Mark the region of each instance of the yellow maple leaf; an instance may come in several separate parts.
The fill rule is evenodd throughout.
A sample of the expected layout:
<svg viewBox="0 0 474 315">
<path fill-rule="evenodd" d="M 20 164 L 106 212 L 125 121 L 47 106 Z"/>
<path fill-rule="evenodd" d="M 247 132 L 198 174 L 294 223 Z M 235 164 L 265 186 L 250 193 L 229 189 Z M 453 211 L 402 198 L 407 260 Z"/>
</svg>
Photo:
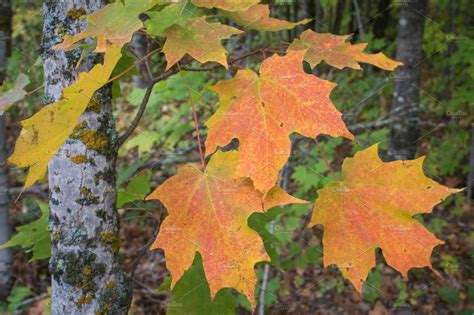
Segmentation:
<svg viewBox="0 0 474 315">
<path fill-rule="evenodd" d="M 23 128 L 16 142 L 14 153 L 8 158 L 8 163 L 14 164 L 18 167 L 29 167 L 29 171 L 25 183 L 25 188 L 30 186 L 45 175 L 49 161 L 69 136 L 78 122 L 81 115 L 87 107 L 94 93 L 100 88 L 107 83 L 112 72 L 116 64 L 121 57 L 120 48 L 113 46 L 109 46 L 105 54 L 104 60 L 104 64 L 95 65 L 89 72 L 80 73 L 77 81 L 63 90 L 63 98 L 56 102 L 45 106 L 33 116 L 21 122 Z"/>
<path fill-rule="evenodd" d="M 371 268 L 375 267 L 375 249 L 378 247 L 382 249 L 384 257 L 388 264 L 406 276 L 410 268 L 427 266 L 431 268 L 430 257 L 434 247 L 443 243 L 427 230 L 413 216 L 420 213 L 430 213 L 433 206 L 444 200 L 448 196 L 462 190 L 445 187 L 425 176 L 422 167 L 424 157 L 409 161 L 382 162 L 378 155 L 378 144 L 359 152 L 352 158 L 345 159 L 342 168 L 342 181 L 331 183 L 319 190 L 310 226 L 320 224 L 324 225 L 324 266 L 336 264 L 345 278 L 350 280 L 357 290 L 361 292 L 363 283 Z"/>
</svg>

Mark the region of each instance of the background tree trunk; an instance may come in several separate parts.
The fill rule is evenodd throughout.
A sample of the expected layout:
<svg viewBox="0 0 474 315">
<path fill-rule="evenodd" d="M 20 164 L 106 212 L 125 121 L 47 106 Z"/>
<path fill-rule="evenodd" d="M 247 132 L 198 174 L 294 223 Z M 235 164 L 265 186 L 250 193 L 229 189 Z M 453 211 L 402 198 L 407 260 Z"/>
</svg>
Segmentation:
<svg viewBox="0 0 474 315">
<path fill-rule="evenodd" d="M 50 261 L 50 269 L 52 277 L 52 314 L 126 314 L 130 304 L 132 287 L 121 266 L 119 254 L 120 243 L 119 230 L 119 217 L 115 207 L 116 192 L 115 183 L 115 163 L 117 147 L 117 136 L 111 106 L 111 95 L 110 86 L 106 86 L 96 93 L 72 135 L 59 150 L 49 164 L 50 216 L 50 226 L 52 238 L 52 253 Z M 63 88 L 73 83 L 76 72 L 75 68 L 80 52 L 76 51 L 69 53 L 52 50 L 52 46 L 62 41 L 61 35 L 78 33 L 84 26 L 84 21 L 78 19 L 78 15 L 91 13 L 102 7 L 105 1 L 97 0 L 48 0 L 44 2 L 43 51 L 45 86 L 45 103 L 48 104 L 60 99 Z M 96 55 L 85 59 L 79 70 L 88 70 L 101 59 Z"/>
<path fill-rule="evenodd" d="M 0 4 L 0 85 L 5 81 L 7 60 L 10 54 L 11 32 L 12 28 L 11 21 L 12 17 L 11 0 L 3 0 Z M 0 166 L 0 244 L 7 242 L 10 238 L 9 211 L 10 206 L 8 190 L 8 170 L 6 165 Z M 12 257 L 11 248 L 0 249 L 0 301 L 3 301 L 9 294 L 12 283 L 12 268 L 11 270 Z M 7 141 L 6 128 L 6 120 L 4 115 L 0 115 L 0 164 L 6 160 L 7 156 L 6 139 Z"/>
<path fill-rule="evenodd" d="M 398 29 L 397 50 L 396 59 L 404 63 L 404 65 L 397 68 L 395 75 L 395 89 L 391 109 L 391 118 L 395 122 L 391 125 L 389 137 L 389 149 L 387 155 L 388 161 L 402 159 L 400 160 L 413 159 L 416 153 L 416 144 L 419 134 L 417 119 L 418 113 L 420 92 L 419 88 L 421 75 L 419 63 L 423 60 L 423 35 L 427 0 L 418 0 L 416 1 L 409 1 L 401 5 Z"/>
</svg>

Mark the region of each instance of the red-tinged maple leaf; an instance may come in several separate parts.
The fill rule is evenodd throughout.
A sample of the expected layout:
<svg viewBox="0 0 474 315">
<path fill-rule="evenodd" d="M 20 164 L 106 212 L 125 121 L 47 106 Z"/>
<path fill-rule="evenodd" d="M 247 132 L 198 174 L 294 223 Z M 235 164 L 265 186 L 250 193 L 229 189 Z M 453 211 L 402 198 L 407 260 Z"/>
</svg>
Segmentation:
<svg viewBox="0 0 474 315">
<path fill-rule="evenodd" d="M 433 248 L 443 242 L 427 231 L 421 223 L 412 217 L 416 214 L 431 212 L 433 206 L 444 200 L 448 196 L 461 190 L 443 186 L 425 176 L 422 167 L 424 157 L 408 161 L 382 162 L 378 156 L 378 144 L 359 152 L 352 158 L 344 160 L 342 168 L 342 180 L 329 184 L 318 192 L 318 197 L 314 205 L 314 211 L 310 226 L 320 224 L 324 225 L 324 265 L 337 264 L 345 278 L 350 280 L 357 290 L 361 292 L 363 282 L 366 278 L 370 269 L 375 267 L 375 248 L 381 248 L 388 264 L 406 276 L 410 268 L 427 266 L 431 268 L 430 258 Z"/>
<path fill-rule="evenodd" d="M 211 61 L 218 62 L 227 68 L 226 51 L 221 44 L 221 40 L 228 38 L 233 35 L 241 33 L 242 31 L 220 23 L 208 23 L 205 16 L 189 19 L 184 27 L 180 25 L 175 24 L 165 30 L 164 35 L 167 39 L 162 50 L 166 57 L 168 69 L 181 59 L 184 55 L 188 54 L 199 62 L 203 63 Z"/>
<path fill-rule="evenodd" d="M 214 152 L 218 147 L 226 145 L 234 138 L 239 139 L 239 163 L 237 167 L 237 175 L 241 177 L 250 177 L 259 191 L 266 192 L 276 184 L 279 171 L 288 159 L 291 149 L 290 134 L 294 132 L 313 138 L 323 133 L 334 137 L 343 136 L 353 140 L 353 135 L 347 130 L 339 112 L 328 98 L 335 84 L 305 73 L 302 68 L 302 61 L 305 51 L 293 51 L 282 57 L 275 55 L 265 60 L 260 67 L 260 76 L 249 70 L 240 70 L 233 79 L 221 82 L 210 88 L 220 95 L 220 105 L 216 112 L 206 123 L 209 129 L 206 145 L 207 154 Z"/>
<path fill-rule="evenodd" d="M 311 19 L 305 19 L 298 22 L 291 22 L 284 20 L 275 19 L 270 17 L 270 11 L 268 5 L 258 4 L 251 7 L 244 11 L 222 11 L 221 14 L 222 16 L 227 18 L 247 29 L 252 29 L 260 31 L 277 31 L 287 29 L 292 29 L 299 25 L 305 24 L 311 21 Z"/>
<path fill-rule="evenodd" d="M 197 6 L 208 8 L 218 8 L 223 10 L 232 11 L 243 11 L 260 2 L 260 0 L 191 0 Z"/>
<path fill-rule="evenodd" d="M 347 67 L 355 69 L 360 69 L 359 62 L 368 63 L 383 69 L 391 71 L 403 63 L 391 59 L 387 57 L 381 52 L 374 54 L 365 53 L 362 51 L 366 48 L 367 43 L 352 44 L 346 41 L 351 35 L 335 35 L 328 33 L 317 33 L 311 30 L 306 30 L 301 34 L 300 39 L 297 39 L 290 45 L 289 50 L 295 50 L 308 49 L 304 59 L 310 64 L 312 68 L 319 64 L 323 59 L 330 65 L 340 69 Z"/>
<path fill-rule="evenodd" d="M 254 305 L 254 290 L 257 280 L 254 268 L 256 262 L 269 260 L 262 241 L 258 234 L 247 225 L 247 218 L 254 212 L 262 212 L 274 206 L 305 202 L 289 195 L 276 185 L 265 197 L 253 187 L 251 180 L 247 178 L 238 178 L 235 172 L 238 158 L 237 151 L 222 152 L 218 151 L 212 157 L 204 172 L 193 165 L 187 165 L 179 168 L 178 173 L 166 181 L 147 197 L 147 200 L 154 199 L 160 200 L 168 210 L 169 215 L 161 225 L 160 232 L 151 249 L 164 248 L 167 267 L 172 276 L 172 287 L 180 278 L 186 269 L 190 267 L 197 251 L 202 255 L 204 269 L 211 293 L 212 299 L 221 288 L 232 287 L 245 294 Z"/>
</svg>

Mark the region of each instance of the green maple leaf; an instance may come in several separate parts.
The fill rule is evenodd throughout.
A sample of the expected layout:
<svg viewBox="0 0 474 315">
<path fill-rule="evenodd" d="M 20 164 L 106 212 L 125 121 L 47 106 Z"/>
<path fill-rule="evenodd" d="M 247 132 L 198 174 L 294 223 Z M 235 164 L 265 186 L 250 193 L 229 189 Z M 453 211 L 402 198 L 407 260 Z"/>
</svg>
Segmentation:
<svg viewBox="0 0 474 315">
<path fill-rule="evenodd" d="M 17 246 L 19 246 L 24 250 L 31 250 L 33 255 L 30 261 L 40 260 L 49 258 L 51 254 L 51 239 L 48 227 L 49 209 L 47 204 L 42 202 L 37 202 L 41 210 L 42 214 L 39 219 L 28 224 L 17 227 L 16 229 L 18 233 L 12 237 L 9 241 L 1 245 L 0 249 Z"/>
</svg>

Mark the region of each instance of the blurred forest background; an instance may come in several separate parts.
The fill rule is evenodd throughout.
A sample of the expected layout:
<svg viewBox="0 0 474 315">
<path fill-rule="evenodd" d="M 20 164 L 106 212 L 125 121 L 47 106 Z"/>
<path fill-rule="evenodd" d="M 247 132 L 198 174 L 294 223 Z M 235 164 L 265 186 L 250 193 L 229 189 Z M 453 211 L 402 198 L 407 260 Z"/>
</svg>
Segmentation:
<svg viewBox="0 0 474 315">
<path fill-rule="evenodd" d="M 361 297 L 350 284 L 345 281 L 336 268 L 323 268 L 321 242 L 323 231 L 321 227 L 306 229 L 311 213 L 309 207 L 300 205 L 272 210 L 268 217 L 251 216 L 250 224 L 260 228 L 279 257 L 279 267 L 258 265 L 257 270 L 260 282 L 257 291 L 258 312 L 270 314 L 474 314 L 474 216 L 471 209 L 474 160 L 473 97 L 474 57 L 474 2 L 470 0 L 276 0 L 270 1 L 273 17 L 295 21 L 305 18 L 314 18 L 313 22 L 294 30 L 271 33 L 249 32 L 248 36 L 238 36 L 226 42 L 226 48 L 238 55 L 265 47 L 282 50 L 306 28 L 325 33 L 353 34 L 351 43 L 367 42 L 370 52 L 383 51 L 390 57 L 404 62 L 408 66 L 391 73 L 364 64 L 362 72 L 348 69 L 337 71 L 323 62 L 313 71 L 319 76 L 339 83 L 331 97 L 353 133 L 357 135 L 357 144 L 338 138 L 321 137 L 325 153 L 334 169 L 339 171 L 343 159 L 372 144 L 379 143 L 387 160 L 426 155 L 425 174 L 449 187 L 468 187 L 464 193 L 454 195 L 428 215 L 416 217 L 445 244 L 435 248 L 431 260 L 440 277 L 427 268 L 410 270 L 408 280 L 386 265 L 379 252 L 376 268 L 371 271 Z M 166 209 L 156 210 L 156 205 L 141 201 L 148 192 L 174 173 L 178 164 L 199 160 L 194 139 L 190 97 L 182 76 L 175 76 L 157 84 L 138 130 L 121 149 L 118 162 L 118 205 L 122 219 L 121 252 L 129 269 L 136 269 L 132 314 L 159 314 L 174 305 L 167 303 L 169 280 L 162 251 L 148 252 L 143 245 L 153 239 L 157 228 L 166 214 Z M 31 233 L 28 246 L 0 252 L 0 313 L 42 314 L 47 307 L 50 283 L 47 260 L 49 243 L 45 216 L 41 217 L 48 198 L 47 184 L 43 183 L 25 191 L 17 202 L 13 202 L 22 189 L 23 171 L 3 168 L 0 173 L 1 194 L 0 203 L 0 244 L 10 239 L 9 231 L 26 224 Z M 16 122 L 28 117 L 42 106 L 42 71 L 40 58 L 42 21 L 42 1 L 12 0 L 0 0 L 0 35 L 3 47 L 0 51 L 0 82 L 5 82 L 2 89 L 7 90 L 21 71 L 31 78 L 29 97 L 0 118 L 0 160 L 9 154 L 20 128 Z M 332 180 L 321 156 L 310 140 L 294 135 L 294 152 L 282 175 L 282 183 L 293 195 L 313 201 L 317 190 Z M 114 86 L 114 109 L 119 130 L 125 130 L 134 118 L 144 93 L 147 78 L 139 64 L 136 70 Z M 232 75 L 222 70 L 212 73 L 186 72 L 183 77 L 190 84 L 201 124 L 212 114 L 217 104 L 217 96 L 205 88 L 217 81 Z M 138 33 L 132 42 L 129 57 L 143 56 L 155 44 Z M 236 294 L 235 299 L 242 314 L 250 314 L 249 303 Z M 256 55 L 241 61 L 256 70 L 263 56 Z M 161 67 L 165 62 L 163 56 L 156 54 L 149 59 L 153 67 Z M 399 34 L 399 26 L 404 23 L 412 23 L 407 34 Z M 199 299 L 199 289 L 187 295 L 186 299 Z"/>
</svg>

